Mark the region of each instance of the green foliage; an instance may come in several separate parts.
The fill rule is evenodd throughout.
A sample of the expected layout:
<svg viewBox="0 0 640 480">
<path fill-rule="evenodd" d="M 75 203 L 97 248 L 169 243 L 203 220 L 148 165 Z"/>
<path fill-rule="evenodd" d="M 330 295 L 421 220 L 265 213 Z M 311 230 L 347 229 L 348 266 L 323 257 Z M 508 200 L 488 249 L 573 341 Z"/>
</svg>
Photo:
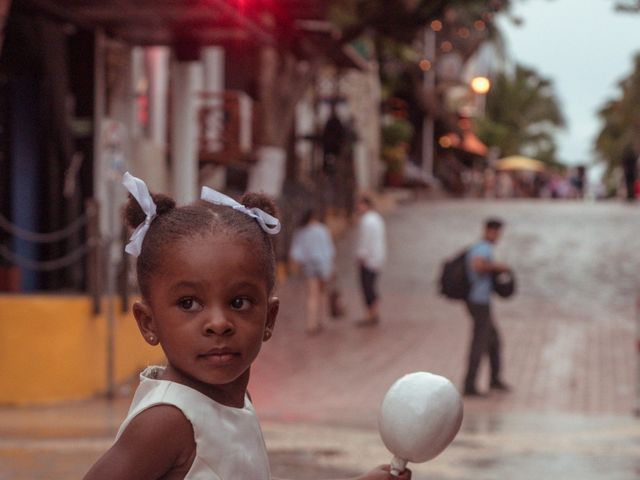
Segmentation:
<svg viewBox="0 0 640 480">
<path fill-rule="evenodd" d="M 395 118 L 390 123 L 383 125 L 381 130 L 382 144 L 382 159 L 386 166 L 387 172 L 403 173 L 406 160 L 408 154 L 409 144 L 414 134 L 414 127 L 407 119 Z"/>
<path fill-rule="evenodd" d="M 330 4 L 328 18 L 347 37 L 348 41 L 367 31 L 376 36 L 382 36 L 404 43 L 411 43 L 419 32 L 434 19 L 443 17 L 448 9 L 453 8 L 463 12 L 467 12 L 479 14 L 489 12 L 495 12 L 508 9 L 510 5 L 511 0 L 333 0 Z"/>
<path fill-rule="evenodd" d="M 598 113 L 603 125 L 595 141 L 595 149 L 601 158 L 607 165 L 609 173 L 620 163 L 624 149 L 634 142 L 638 142 L 638 136 L 640 132 L 640 53 L 634 59 L 633 71 L 630 75 L 619 82 L 619 93 L 618 97 L 607 102 Z"/>
<path fill-rule="evenodd" d="M 478 120 L 476 125 L 479 138 L 488 146 L 499 148 L 501 156 L 524 154 L 552 164 L 559 160 L 555 157 L 556 146 L 554 134 L 557 129 L 564 126 L 564 120 L 550 81 L 540 76 L 535 70 L 517 64 L 513 73 L 504 72 L 497 76 L 487 97 L 485 117 Z"/>
<path fill-rule="evenodd" d="M 443 99 L 439 95 L 424 91 L 423 72 L 419 67 L 420 60 L 424 58 L 424 47 L 422 40 L 425 30 L 433 20 L 440 20 L 441 26 L 437 34 L 439 42 L 448 42 L 464 61 L 468 60 L 484 42 L 491 41 L 500 46 L 500 36 L 494 21 L 496 12 L 508 12 L 511 0 L 331 0 L 328 17 L 339 32 L 340 42 L 349 43 L 366 36 L 374 47 L 374 55 L 380 68 L 383 101 L 396 96 L 405 99 L 413 109 L 419 109 L 447 125 L 455 125 L 454 115 L 448 111 Z M 390 172 L 403 170 L 414 128 L 407 120 L 382 127 L 382 158 Z M 498 137 L 509 138 L 509 132 L 504 133 L 494 132 Z M 437 62 L 437 56 L 429 60 Z M 550 153 L 554 148 L 547 148 Z"/>
<path fill-rule="evenodd" d="M 414 131 L 413 125 L 408 121 L 404 119 L 395 119 L 390 123 L 383 126 L 381 132 L 383 146 L 395 147 L 403 143 L 409 143 L 413 137 Z"/>
<path fill-rule="evenodd" d="M 386 146 L 382 148 L 382 159 L 388 172 L 403 173 L 408 153 L 407 145 L 400 144 L 400 145 L 392 147 Z"/>
<path fill-rule="evenodd" d="M 617 11 L 633 13 L 637 13 L 640 12 L 640 1 L 636 0 L 619 0 L 615 2 L 615 7 Z"/>
</svg>

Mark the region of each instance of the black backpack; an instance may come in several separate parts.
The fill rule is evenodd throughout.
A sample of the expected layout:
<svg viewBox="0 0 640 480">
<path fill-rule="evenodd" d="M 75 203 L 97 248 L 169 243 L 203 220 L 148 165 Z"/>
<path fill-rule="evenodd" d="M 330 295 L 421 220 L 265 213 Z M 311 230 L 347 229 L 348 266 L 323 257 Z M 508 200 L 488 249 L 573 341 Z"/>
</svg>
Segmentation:
<svg viewBox="0 0 640 480">
<path fill-rule="evenodd" d="M 440 293 L 446 297 L 453 300 L 466 300 L 469 294 L 471 285 L 467 274 L 466 261 L 466 256 L 469 250 L 464 250 L 455 257 L 444 262 L 442 268 L 439 282 L 440 284 Z"/>
</svg>

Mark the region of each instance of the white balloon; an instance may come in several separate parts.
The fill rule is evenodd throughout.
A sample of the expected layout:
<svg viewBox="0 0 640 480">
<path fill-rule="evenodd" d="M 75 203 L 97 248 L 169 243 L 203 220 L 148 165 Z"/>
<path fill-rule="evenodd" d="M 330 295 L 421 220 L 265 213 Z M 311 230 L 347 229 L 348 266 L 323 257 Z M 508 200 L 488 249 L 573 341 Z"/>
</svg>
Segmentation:
<svg viewBox="0 0 640 480">
<path fill-rule="evenodd" d="M 416 463 L 424 462 L 434 458 L 444 450 L 455 437 L 461 426 L 463 414 L 463 404 L 460 394 L 452 383 L 445 377 L 425 372 L 415 372 L 401 377 L 390 387 L 383 400 L 378 417 L 378 423 L 381 437 L 388 450 L 396 456 L 396 460 L 410 461 Z M 405 465 L 399 465 L 400 472 Z"/>
</svg>

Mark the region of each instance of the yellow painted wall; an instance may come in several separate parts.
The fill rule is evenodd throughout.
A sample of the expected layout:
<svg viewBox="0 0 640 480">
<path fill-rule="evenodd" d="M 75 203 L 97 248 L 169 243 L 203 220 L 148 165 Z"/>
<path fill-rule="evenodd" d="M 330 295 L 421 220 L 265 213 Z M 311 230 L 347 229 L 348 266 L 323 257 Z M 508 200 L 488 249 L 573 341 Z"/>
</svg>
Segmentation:
<svg viewBox="0 0 640 480">
<path fill-rule="evenodd" d="M 105 393 L 107 389 L 107 321 L 104 307 L 100 316 L 93 316 L 91 310 L 91 298 L 83 296 L 0 295 L 0 404 L 9 405 L 37 404 L 86 398 Z M 160 347 L 151 347 L 142 339 L 131 311 L 122 314 L 116 304 L 114 347 L 114 379 L 116 384 L 130 378 L 147 365 L 163 362 L 164 357 Z"/>
</svg>

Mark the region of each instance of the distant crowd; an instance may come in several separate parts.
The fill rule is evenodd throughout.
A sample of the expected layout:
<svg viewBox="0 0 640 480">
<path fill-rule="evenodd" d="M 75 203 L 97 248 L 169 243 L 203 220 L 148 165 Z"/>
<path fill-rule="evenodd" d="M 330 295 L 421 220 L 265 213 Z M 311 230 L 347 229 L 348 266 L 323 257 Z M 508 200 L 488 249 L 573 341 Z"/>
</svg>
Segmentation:
<svg viewBox="0 0 640 480">
<path fill-rule="evenodd" d="M 497 171 L 490 169 L 469 169 L 461 176 L 466 196 L 480 198 L 532 198 L 565 199 L 578 199 L 587 198 L 600 199 L 605 197 L 607 193 L 603 183 L 587 182 L 585 167 L 578 167 L 563 173 L 559 172 Z"/>
</svg>

